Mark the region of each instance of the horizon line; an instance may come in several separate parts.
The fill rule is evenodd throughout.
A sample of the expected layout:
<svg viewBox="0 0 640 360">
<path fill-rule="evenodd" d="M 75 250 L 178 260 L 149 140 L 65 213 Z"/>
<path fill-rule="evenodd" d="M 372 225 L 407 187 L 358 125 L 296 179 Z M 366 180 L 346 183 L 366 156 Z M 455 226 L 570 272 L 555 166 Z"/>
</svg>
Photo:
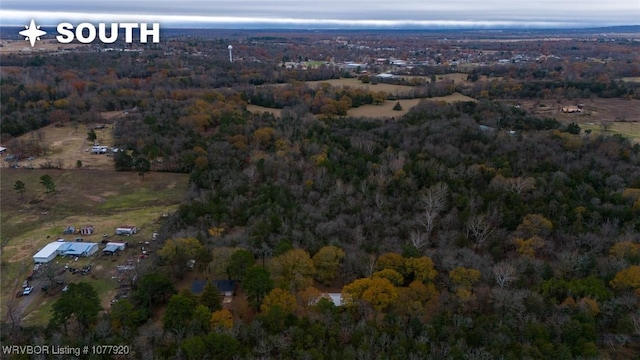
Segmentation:
<svg viewBox="0 0 640 360">
<path fill-rule="evenodd" d="M 179 15 L 100 13 L 102 14 L 53 12 L 39 11 L 31 12 L 8 10 L 0 14 L 0 25 L 5 26 L 23 26 L 33 19 L 41 26 L 49 27 L 54 26 L 61 22 L 87 22 L 94 23 L 107 22 L 160 23 L 164 28 L 223 29 L 269 28 L 323 30 L 330 28 L 337 29 L 405 29 L 409 28 L 420 29 L 478 29 L 501 28 L 564 29 L 577 29 L 626 26 L 640 26 L 640 24 L 626 24 L 590 19 L 574 20 L 568 19 L 546 20 L 523 18 L 481 20 L 470 20 L 466 19 L 458 20 L 442 19 L 438 20 L 394 19 L 326 19 L 294 18 L 272 18 L 225 16 Z"/>
<path fill-rule="evenodd" d="M 277 25 L 269 23 L 257 23 L 221 23 L 199 24 L 176 23 L 168 25 L 161 25 L 161 30 L 176 30 L 180 29 L 187 30 L 301 30 L 308 31 L 331 30 L 359 31 L 364 30 L 441 30 L 483 30 L 487 31 L 496 30 L 592 30 L 614 28 L 622 28 L 637 27 L 640 33 L 640 24 L 601 25 L 597 24 L 584 24 L 578 25 L 572 24 L 545 26 L 541 24 L 532 25 L 527 23 L 509 24 L 467 24 L 447 25 L 443 24 L 433 25 L 397 24 L 399 25 L 361 25 L 355 24 L 350 26 L 338 27 L 332 26 L 328 24 L 314 27 L 300 24 L 281 24 Z M 25 24 L 1 24 L 0 28 L 24 28 Z M 107 22 L 101 21 L 87 22 L 96 24 L 99 23 L 123 23 L 132 21 L 111 21 Z M 58 24 L 37 25 L 44 28 L 56 28 Z M 148 24 L 155 22 L 139 22 Z"/>
</svg>

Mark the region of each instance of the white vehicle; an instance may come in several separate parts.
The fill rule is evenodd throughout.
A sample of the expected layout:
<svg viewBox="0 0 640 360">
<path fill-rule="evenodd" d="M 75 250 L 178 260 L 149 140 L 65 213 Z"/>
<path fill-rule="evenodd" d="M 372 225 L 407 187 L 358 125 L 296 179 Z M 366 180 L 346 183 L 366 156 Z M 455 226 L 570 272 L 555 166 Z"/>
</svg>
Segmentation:
<svg viewBox="0 0 640 360">
<path fill-rule="evenodd" d="M 27 286 L 23 291 L 23 296 L 27 296 L 28 295 L 32 292 L 33 288 L 32 286 Z"/>
</svg>

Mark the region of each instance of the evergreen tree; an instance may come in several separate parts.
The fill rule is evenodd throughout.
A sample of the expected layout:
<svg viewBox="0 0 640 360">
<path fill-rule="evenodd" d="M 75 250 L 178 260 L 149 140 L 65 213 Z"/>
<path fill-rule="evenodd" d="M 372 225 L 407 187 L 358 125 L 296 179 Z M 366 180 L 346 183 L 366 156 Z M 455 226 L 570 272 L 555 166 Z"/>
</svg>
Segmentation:
<svg viewBox="0 0 640 360">
<path fill-rule="evenodd" d="M 20 199 L 23 200 L 24 200 L 24 194 L 26 191 L 26 187 L 25 183 L 20 180 L 17 180 L 14 184 L 14 190 L 20 195 Z"/>
<path fill-rule="evenodd" d="M 200 297 L 200 303 L 208 308 L 212 312 L 218 311 L 222 308 L 221 299 L 217 287 L 213 285 L 212 281 L 207 281 L 204 289 Z"/>
</svg>

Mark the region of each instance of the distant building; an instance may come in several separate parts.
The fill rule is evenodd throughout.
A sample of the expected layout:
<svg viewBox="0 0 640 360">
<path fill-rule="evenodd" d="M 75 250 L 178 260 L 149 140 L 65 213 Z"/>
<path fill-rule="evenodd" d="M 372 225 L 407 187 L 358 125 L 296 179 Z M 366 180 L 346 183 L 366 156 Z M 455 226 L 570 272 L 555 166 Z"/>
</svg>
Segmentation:
<svg viewBox="0 0 640 360">
<path fill-rule="evenodd" d="M 481 125 L 483 124 L 479 125 L 479 129 L 484 132 L 491 132 L 495 131 L 495 128 L 485 125 Z"/>
<path fill-rule="evenodd" d="M 576 106 L 565 106 L 567 107 L 563 107 L 562 110 L 565 113 L 581 113 L 582 111 L 582 109 L 580 107 Z"/>
<path fill-rule="evenodd" d="M 117 234 L 115 235 L 122 235 L 129 236 L 133 235 L 137 232 L 137 228 L 134 226 L 123 226 L 117 228 L 115 233 Z"/>
<path fill-rule="evenodd" d="M 341 293 L 323 293 L 316 297 L 316 298 L 309 301 L 310 305 L 317 305 L 317 304 L 321 299 L 325 299 L 332 302 L 335 306 L 343 306 L 343 302 L 342 295 Z"/>
<path fill-rule="evenodd" d="M 113 255 L 118 252 L 121 251 L 125 250 L 127 245 L 126 243 L 116 242 L 108 242 L 102 252 L 105 255 Z"/>
<path fill-rule="evenodd" d="M 94 233 L 94 227 L 91 225 L 86 225 L 80 229 L 80 233 L 83 235 L 90 235 Z"/>
<path fill-rule="evenodd" d="M 93 146 L 91 150 L 91 153 L 94 154 L 106 154 L 109 150 L 110 149 L 106 146 Z"/>
<path fill-rule="evenodd" d="M 354 71 L 361 71 L 367 68 L 367 64 L 359 63 L 348 62 L 348 63 L 343 64 L 342 67 L 347 70 Z"/>
<path fill-rule="evenodd" d="M 393 74 L 387 73 L 380 73 L 382 74 L 378 74 L 375 76 L 382 79 L 397 78 L 398 76 Z"/>
</svg>

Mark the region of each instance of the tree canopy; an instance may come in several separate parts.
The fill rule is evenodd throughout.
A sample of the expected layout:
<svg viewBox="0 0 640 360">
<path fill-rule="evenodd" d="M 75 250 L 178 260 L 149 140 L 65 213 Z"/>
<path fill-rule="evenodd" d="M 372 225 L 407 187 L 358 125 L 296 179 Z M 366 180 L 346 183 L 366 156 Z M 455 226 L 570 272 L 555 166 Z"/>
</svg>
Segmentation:
<svg viewBox="0 0 640 360">
<path fill-rule="evenodd" d="M 71 319 L 75 319 L 80 331 L 87 331 L 97 321 L 99 312 L 102 308 L 100 303 L 100 299 L 94 287 L 90 284 L 86 282 L 81 282 L 77 283 L 72 283 L 68 285 L 68 290 L 62 294 L 58 300 L 52 305 L 52 317 L 50 321 L 51 325 L 56 326 L 63 325 L 66 333 L 68 324 Z"/>
</svg>

